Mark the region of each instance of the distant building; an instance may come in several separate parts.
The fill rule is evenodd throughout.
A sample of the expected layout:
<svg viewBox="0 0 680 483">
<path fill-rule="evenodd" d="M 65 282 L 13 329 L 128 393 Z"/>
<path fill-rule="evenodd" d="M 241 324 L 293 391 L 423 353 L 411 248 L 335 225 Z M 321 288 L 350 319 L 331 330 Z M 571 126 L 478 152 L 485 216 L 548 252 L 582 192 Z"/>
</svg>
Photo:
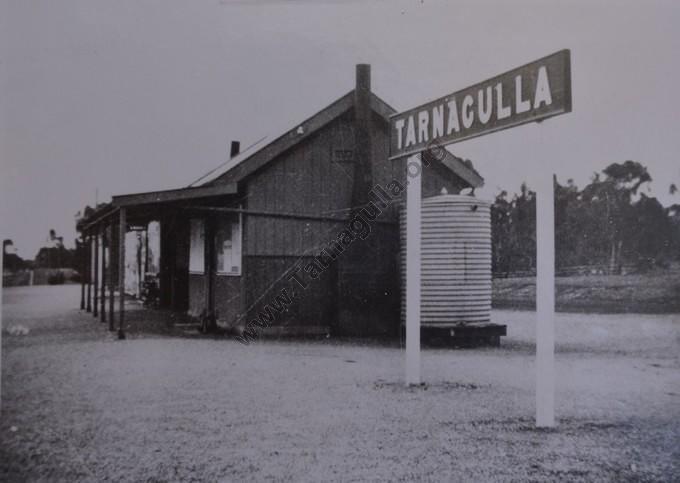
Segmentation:
<svg viewBox="0 0 680 483">
<path fill-rule="evenodd" d="M 63 242 L 63 237 L 57 237 L 55 230 L 50 230 L 49 234 L 44 243 L 37 254 L 34 259 L 34 268 L 48 268 L 52 269 L 63 268 L 75 268 L 75 262 L 74 251 L 65 248 Z"/>
</svg>

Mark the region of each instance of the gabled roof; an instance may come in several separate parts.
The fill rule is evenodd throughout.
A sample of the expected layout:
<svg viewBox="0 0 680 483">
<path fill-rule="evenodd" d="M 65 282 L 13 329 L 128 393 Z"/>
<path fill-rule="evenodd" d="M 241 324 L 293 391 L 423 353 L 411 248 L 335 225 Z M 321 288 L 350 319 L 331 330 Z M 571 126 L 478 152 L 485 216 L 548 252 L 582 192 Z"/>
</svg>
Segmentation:
<svg viewBox="0 0 680 483">
<path fill-rule="evenodd" d="M 220 167 L 206 174 L 189 186 L 201 186 L 219 184 L 223 182 L 237 182 L 259 169 L 281 154 L 310 136 L 352 108 L 354 100 L 354 90 L 352 90 L 322 110 L 277 137 L 264 137 L 236 156 L 232 158 Z M 372 92 L 370 101 L 372 110 L 387 122 L 390 115 L 398 112 L 390 106 Z"/>
<path fill-rule="evenodd" d="M 351 109 L 354 104 L 354 89 L 322 110 L 277 137 L 264 137 L 254 143 L 236 156 L 199 178 L 188 187 L 192 188 L 198 186 L 204 187 L 220 185 L 224 183 L 236 183 L 264 166 L 281 154 L 311 136 L 319 130 Z M 483 183 L 483 179 L 470 163 L 464 161 L 445 150 L 447 156 L 441 161 L 445 167 L 473 187 L 480 187 Z M 397 111 L 372 92 L 370 100 L 372 110 L 387 122 Z"/>
</svg>

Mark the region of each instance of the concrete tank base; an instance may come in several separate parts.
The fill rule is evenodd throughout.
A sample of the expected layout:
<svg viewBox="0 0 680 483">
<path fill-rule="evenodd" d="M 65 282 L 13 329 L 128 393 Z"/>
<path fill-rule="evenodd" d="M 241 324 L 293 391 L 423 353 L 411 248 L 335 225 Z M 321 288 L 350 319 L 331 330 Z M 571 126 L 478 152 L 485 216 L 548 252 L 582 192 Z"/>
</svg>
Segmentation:
<svg viewBox="0 0 680 483">
<path fill-rule="evenodd" d="M 500 347 L 500 337 L 507 335 L 507 325 L 491 323 L 470 323 L 468 324 L 447 324 L 425 325 L 421 326 L 421 339 L 424 344 L 435 347 L 463 347 L 467 348 L 488 346 L 495 347 Z M 404 328 L 402 325 L 402 335 L 404 335 Z"/>
</svg>

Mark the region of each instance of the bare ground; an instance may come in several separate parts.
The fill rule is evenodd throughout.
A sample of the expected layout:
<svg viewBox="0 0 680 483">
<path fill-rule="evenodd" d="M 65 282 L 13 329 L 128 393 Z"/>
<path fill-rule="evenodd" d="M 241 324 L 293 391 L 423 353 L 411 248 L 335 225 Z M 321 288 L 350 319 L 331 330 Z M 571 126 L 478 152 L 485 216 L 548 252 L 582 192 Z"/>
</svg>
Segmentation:
<svg viewBox="0 0 680 483">
<path fill-rule="evenodd" d="M 424 350 L 423 375 L 428 384 L 413 388 L 403 387 L 403 351 L 388 344 L 335 342 L 267 341 L 245 346 L 228 339 L 168 336 L 156 314 L 148 314 L 149 331 L 132 317 L 130 338 L 120 342 L 90 315 L 77 311 L 78 286 L 10 288 L 3 293 L 3 326 L 10 331 L 19 324 L 29 328 L 29 335 L 2 335 L 2 418 L 0 422 L 0 477 L 3 481 L 64 480 L 190 481 L 195 480 L 355 481 L 372 480 L 504 481 L 680 481 L 680 315 L 557 315 L 557 412 L 560 425 L 554 430 L 534 430 L 533 312 L 495 311 L 494 320 L 509 324 L 502 349 Z"/>
</svg>

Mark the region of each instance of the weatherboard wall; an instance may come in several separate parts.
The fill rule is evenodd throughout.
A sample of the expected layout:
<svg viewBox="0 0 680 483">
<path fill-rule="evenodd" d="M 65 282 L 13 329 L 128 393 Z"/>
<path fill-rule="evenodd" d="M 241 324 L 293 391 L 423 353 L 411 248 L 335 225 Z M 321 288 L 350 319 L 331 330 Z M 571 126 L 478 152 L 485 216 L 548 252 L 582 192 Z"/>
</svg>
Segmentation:
<svg viewBox="0 0 680 483">
<path fill-rule="evenodd" d="M 244 206 L 247 211 L 289 213 L 322 217 L 337 217 L 339 221 L 244 215 L 244 272 L 245 295 L 241 301 L 247 320 L 252 320 L 285 287 L 297 288 L 299 296 L 286 312 L 277 315 L 275 326 L 329 328 L 333 333 L 359 335 L 387 333 L 395 329 L 398 322 L 399 300 L 399 282 L 397 264 L 399 245 L 396 207 L 402 200 L 397 198 L 380 223 L 371 223 L 371 235 L 364 241 L 358 240 L 315 280 L 306 279 L 310 286 L 303 290 L 287 280 L 296 267 L 303 267 L 346 228 L 351 206 L 354 171 L 354 157 L 343 158 L 339 153 L 353 153 L 355 148 L 353 114 L 351 110 L 273 160 L 246 180 Z M 377 116 L 372 116 L 371 173 L 373 183 L 386 187 L 395 180 L 405 186 L 405 160 L 387 161 L 388 139 L 387 123 Z M 435 195 L 444 188 L 456 194 L 463 183 L 451 174 L 446 175 L 436 170 L 427 170 L 424 175 L 424 195 Z"/>
</svg>

